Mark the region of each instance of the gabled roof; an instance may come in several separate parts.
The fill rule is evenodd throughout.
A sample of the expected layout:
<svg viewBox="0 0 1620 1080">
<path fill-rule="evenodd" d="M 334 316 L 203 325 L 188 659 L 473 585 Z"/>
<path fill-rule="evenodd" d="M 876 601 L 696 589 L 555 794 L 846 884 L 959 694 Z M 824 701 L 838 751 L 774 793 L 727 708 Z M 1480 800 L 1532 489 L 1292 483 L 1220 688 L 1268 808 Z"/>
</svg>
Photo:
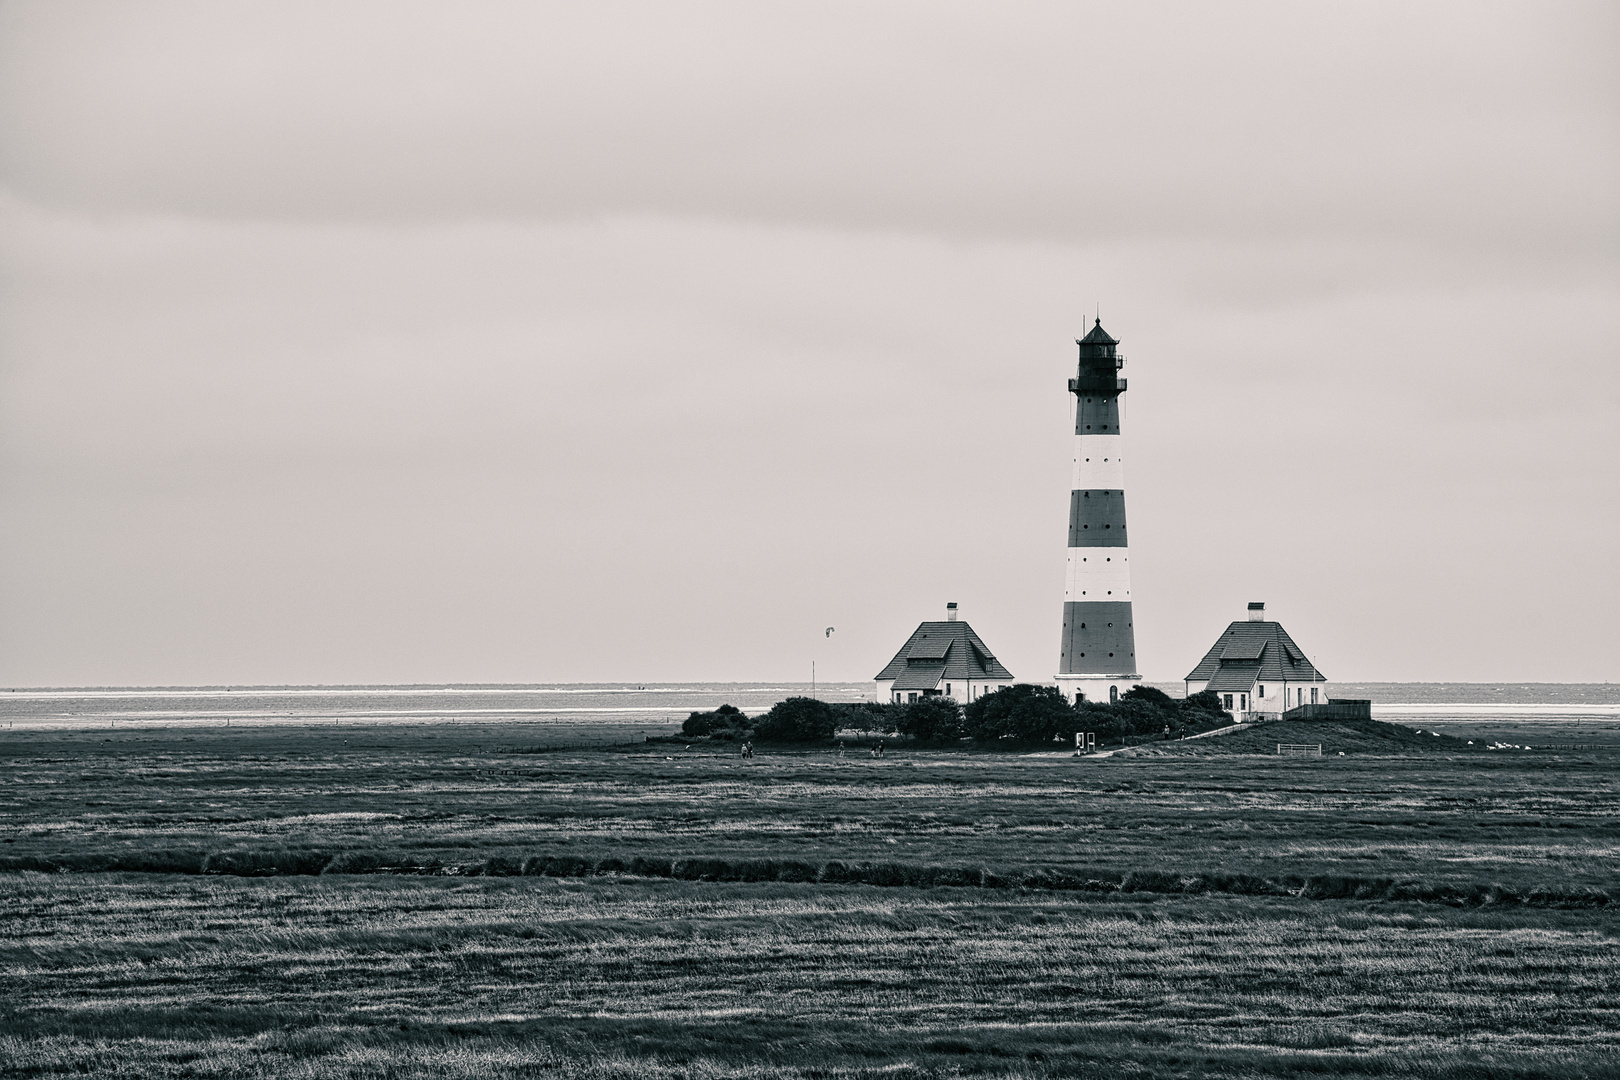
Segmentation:
<svg viewBox="0 0 1620 1080">
<path fill-rule="evenodd" d="M 931 689 L 941 680 L 1013 679 L 1012 675 L 994 656 L 968 624 L 962 621 L 922 622 L 901 649 L 883 670 L 874 677 L 877 681 L 896 680 L 895 689 Z M 899 680 L 904 676 L 908 682 L 932 677 L 926 686 L 901 686 Z"/>
<path fill-rule="evenodd" d="M 1189 681 L 1212 680 L 1209 689 L 1217 689 L 1213 682 L 1224 669 L 1233 669 L 1232 678 L 1242 678 L 1242 671 L 1252 667 L 1254 681 L 1326 681 L 1326 677 L 1315 668 L 1279 623 L 1270 621 L 1238 621 L 1232 623 L 1184 680 Z"/>
</svg>

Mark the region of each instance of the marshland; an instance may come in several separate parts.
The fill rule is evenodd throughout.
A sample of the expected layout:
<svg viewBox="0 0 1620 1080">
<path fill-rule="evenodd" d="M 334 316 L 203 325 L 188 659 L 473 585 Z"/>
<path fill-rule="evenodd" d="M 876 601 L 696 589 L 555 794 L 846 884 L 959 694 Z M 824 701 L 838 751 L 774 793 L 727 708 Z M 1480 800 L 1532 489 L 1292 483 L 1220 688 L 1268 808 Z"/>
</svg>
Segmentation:
<svg viewBox="0 0 1620 1080">
<path fill-rule="evenodd" d="M 1620 1057 L 1620 938 L 1615 919 L 1620 751 L 1330 753 L 1319 760 L 1256 755 L 1087 757 L 904 748 L 764 748 L 745 760 L 729 745 L 659 741 L 567 750 L 522 724 L 338 724 L 11 731 L 4 740 L 0 1074 L 20 1076 L 571 1076 L 1292 1075 L 1613 1076 Z"/>
</svg>

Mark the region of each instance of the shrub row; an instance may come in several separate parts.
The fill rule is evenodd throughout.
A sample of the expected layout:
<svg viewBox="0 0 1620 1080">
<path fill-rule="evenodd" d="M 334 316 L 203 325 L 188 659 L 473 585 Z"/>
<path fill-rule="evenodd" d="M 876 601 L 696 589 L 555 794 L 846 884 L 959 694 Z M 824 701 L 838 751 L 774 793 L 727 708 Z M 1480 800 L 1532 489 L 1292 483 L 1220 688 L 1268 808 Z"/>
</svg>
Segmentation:
<svg viewBox="0 0 1620 1080">
<path fill-rule="evenodd" d="M 1592 887 L 1561 891 L 1541 886 L 1522 892 L 1499 884 L 1437 885 L 1412 881 L 1332 875 L 1273 877 L 1247 874 L 1191 873 L 1135 870 L 1119 876 L 1081 877 L 1055 868 L 1003 873 L 976 866 L 921 865 L 889 862 L 853 863 L 835 860 L 819 864 L 800 860 L 702 858 L 662 859 L 597 859 L 568 855 L 538 856 L 521 859 L 497 857 L 471 863 L 452 863 L 421 854 L 352 851 L 330 855 L 320 852 L 272 850 L 216 853 L 164 852 L 142 855 L 72 855 L 0 858 L 0 871 L 181 873 L 244 876 L 335 874 L 411 874 L 576 877 L 614 875 L 712 882 L 811 882 L 892 887 L 1014 888 L 1099 893 L 1224 894 L 1438 903 L 1452 906 L 1519 905 L 1543 907 L 1605 907 L 1614 901 L 1606 891 Z"/>
<path fill-rule="evenodd" d="M 950 697 L 923 697 L 907 703 L 832 703 L 804 697 L 790 697 L 755 719 L 728 704 L 709 712 L 692 712 L 683 725 L 682 735 L 729 741 L 757 740 L 764 743 L 827 743 L 839 729 L 902 735 L 921 745 L 954 746 L 967 738 L 987 746 L 1019 747 L 1072 741 L 1076 732 L 1091 731 L 1104 740 L 1150 735 L 1180 736 L 1214 729 L 1231 722 L 1215 694 L 1204 692 L 1179 701 L 1152 687 L 1135 684 L 1115 703 L 1071 702 L 1055 687 L 1016 683 L 975 699 L 964 707 Z"/>
</svg>

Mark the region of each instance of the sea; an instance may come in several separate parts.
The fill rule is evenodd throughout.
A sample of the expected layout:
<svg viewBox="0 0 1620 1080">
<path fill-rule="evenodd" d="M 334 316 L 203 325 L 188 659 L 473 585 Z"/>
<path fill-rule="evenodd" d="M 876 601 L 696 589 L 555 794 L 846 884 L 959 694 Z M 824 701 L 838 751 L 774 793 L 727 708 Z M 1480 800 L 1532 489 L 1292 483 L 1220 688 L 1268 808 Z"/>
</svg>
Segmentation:
<svg viewBox="0 0 1620 1080">
<path fill-rule="evenodd" d="M 728 704 L 754 716 L 790 696 L 812 696 L 832 702 L 877 701 L 876 685 L 866 682 L 797 683 L 787 682 L 658 682 L 654 683 L 561 683 L 516 685 L 268 686 L 22 688 L 0 690 L 0 729 L 19 730 L 108 727 L 118 729 L 318 724 L 348 725 L 502 724 L 544 727 L 554 738 L 575 731 L 594 740 L 622 736 L 627 739 L 672 733 L 689 714 Z M 1374 719 L 1434 726 L 1491 721 L 1581 725 L 1620 732 L 1620 683 L 1331 683 L 1333 697 L 1370 699 Z M 1149 683 L 1178 698 L 1182 683 Z"/>
</svg>

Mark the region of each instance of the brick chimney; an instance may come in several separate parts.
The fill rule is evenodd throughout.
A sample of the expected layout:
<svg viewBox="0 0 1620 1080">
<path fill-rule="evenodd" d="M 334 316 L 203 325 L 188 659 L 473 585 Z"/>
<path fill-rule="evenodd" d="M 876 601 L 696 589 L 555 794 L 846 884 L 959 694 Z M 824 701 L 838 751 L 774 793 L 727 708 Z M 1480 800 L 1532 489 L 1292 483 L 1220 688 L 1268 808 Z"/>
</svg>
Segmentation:
<svg viewBox="0 0 1620 1080">
<path fill-rule="evenodd" d="M 1262 602 L 1250 602 L 1247 607 L 1249 621 L 1265 621 L 1265 604 Z"/>
<path fill-rule="evenodd" d="M 957 621 L 958 604 L 955 602 L 948 602 L 946 606 L 946 615 L 947 621 L 952 622 Z"/>
</svg>

